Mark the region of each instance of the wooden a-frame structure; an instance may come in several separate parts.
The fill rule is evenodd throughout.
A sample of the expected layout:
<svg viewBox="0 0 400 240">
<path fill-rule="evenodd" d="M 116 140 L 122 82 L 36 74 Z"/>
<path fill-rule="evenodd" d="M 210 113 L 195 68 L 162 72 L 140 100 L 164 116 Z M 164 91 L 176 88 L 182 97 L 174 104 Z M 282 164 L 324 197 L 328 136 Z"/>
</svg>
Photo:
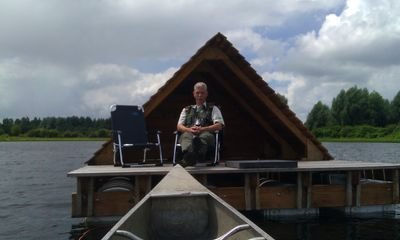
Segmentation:
<svg viewBox="0 0 400 240">
<path fill-rule="evenodd" d="M 218 33 L 203 46 L 143 105 L 148 129 L 157 129 L 162 131 L 162 144 L 167 162 L 171 160 L 174 140 L 173 132 L 176 128 L 177 119 L 182 108 L 194 102 L 192 95 L 193 85 L 199 81 L 207 82 L 209 95 L 208 101 L 220 106 L 226 123 L 223 139 L 222 162 L 228 160 L 287 159 L 300 161 L 309 160 L 329 160 L 333 158 L 328 152 L 288 107 L 258 74 L 222 33 Z M 88 162 L 88 164 L 112 164 L 112 143 L 110 141 L 105 143 Z"/>
</svg>

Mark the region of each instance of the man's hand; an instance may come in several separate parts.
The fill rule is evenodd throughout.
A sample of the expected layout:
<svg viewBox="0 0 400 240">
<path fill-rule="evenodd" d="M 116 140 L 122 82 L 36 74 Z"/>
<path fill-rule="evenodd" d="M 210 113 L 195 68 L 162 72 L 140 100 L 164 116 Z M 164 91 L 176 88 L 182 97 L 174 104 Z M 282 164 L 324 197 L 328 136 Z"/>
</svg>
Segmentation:
<svg viewBox="0 0 400 240">
<path fill-rule="evenodd" d="M 214 132 L 218 130 L 222 130 L 223 126 L 221 123 L 215 123 L 215 124 L 208 126 L 203 127 L 201 126 L 193 126 L 189 128 L 184 126 L 185 125 L 179 124 L 177 126 L 177 130 L 181 132 L 189 132 L 195 135 L 197 135 L 205 131 Z"/>
</svg>

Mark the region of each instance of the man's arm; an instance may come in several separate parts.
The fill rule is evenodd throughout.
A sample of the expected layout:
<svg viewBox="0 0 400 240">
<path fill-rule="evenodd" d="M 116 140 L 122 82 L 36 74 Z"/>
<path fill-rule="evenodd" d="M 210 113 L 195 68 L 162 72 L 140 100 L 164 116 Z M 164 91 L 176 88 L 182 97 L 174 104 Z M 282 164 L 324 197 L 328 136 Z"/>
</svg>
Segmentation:
<svg viewBox="0 0 400 240">
<path fill-rule="evenodd" d="M 224 123 L 224 121 L 221 113 L 219 109 L 215 106 L 213 108 L 212 116 L 214 123 L 214 124 L 208 126 L 200 127 L 202 126 L 197 126 L 187 127 L 183 124 L 185 120 L 186 116 L 186 109 L 184 108 L 181 113 L 179 119 L 177 126 L 177 130 L 182 133 L 185 132 L 189 132 L 193 134 L 199 134 L 206 131 L 211 132 L 219 131 L 223 129 Z"/>
<path fill-rule="evenodd" d="M 199 134 L 206 131 L 210 132 L 214 132 L 218 130 L 222 130 L 223 126 L 221 123 L 217 122 L 212 125 L 203 127 L 199 126 L 187 127 L 182 124 L 178 124 L 177 126 L 177 130 L 182 133 L 185 132 L 189 132 L 195 134 Z"/>
<path fill-rule="evenodd" d="M 212 125 L 203 127 L 198 127 L 200 128 L 199 131 L 202 132 L 206 131 L 213 132 L 222 130 L 223 126 L 221 123 L 217 122 Z"/>
<path fill-rule="evenodd" d="M 189 128 L 183 125 L 184 124 L 179 124 L 178 122 L 177 126 L 177 130 L 182 133 L 185 132 L 191 132 L 191 128 Z"/>
</svg>

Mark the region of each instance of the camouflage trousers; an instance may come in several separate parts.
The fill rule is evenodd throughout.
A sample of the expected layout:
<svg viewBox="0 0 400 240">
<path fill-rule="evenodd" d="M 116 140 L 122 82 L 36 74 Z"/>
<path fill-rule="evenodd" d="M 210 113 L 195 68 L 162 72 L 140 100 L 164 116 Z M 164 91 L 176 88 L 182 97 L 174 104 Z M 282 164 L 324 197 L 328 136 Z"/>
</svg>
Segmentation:
<svg viewBox="0 0 400 240">
<path fill-rule="evenodd" d="M 194 135 L 191 133 L 185 132 L 180 136 L 179 141 L 181 145 L 183 154 L 183 161 L 180 163 L 183 165 L 194 165 L 198 162 L 202 162 L 206 161 L 207 154 L 209 149 L 213 149 L 215 144 L 215 138 L 213 134 L 209 132 L 204 132 L 198 135 Z"/>
</svg>

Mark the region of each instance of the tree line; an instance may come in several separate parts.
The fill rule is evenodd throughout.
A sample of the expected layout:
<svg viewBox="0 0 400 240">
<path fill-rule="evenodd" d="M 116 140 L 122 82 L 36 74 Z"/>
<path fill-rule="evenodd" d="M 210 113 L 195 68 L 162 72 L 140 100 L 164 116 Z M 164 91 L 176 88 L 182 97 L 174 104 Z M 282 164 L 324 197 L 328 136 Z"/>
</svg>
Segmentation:
<svg viewBox="0 0 400 240">
<path fill-rule="evenodd" d="M 341 90 L 337 96 L 333 99 L 330 107 L 319 101 L 314 105 L 307 117 L 305 124 L 317 137 L 331 137 L 335 138 L 342 137 L 365 137 L 369 138 L 389 136 L 391 134 L 397 134 L 400 132 L 399 128 L 400 118 L 400 90 L 391 101 L 385 99 L 376 91 L 369 92 L 366 88 L 359 88 L 355 86 L 347 90 Z"/>
<path fill-rule="evenodd" d="M 319 101 L 315 104 L 307 117 L 305 124 L 317 137 L 338 138 L 346 137 L 351 138 L 363 137 L 370 138 L 376 138 L 389 136 L 393 138 L 400 139 L 400 90 L 391 101 L 385 99 L 376 91 L 369 92 L 366 88 L 359 88 L 355 86 L 347 90 L 341 90 L 337 96 L 333 98 L 331 106 L 328 106 Z M 89 117 L 81 117 L 74 116 L 70 117 L 56 117 L 34 118 L 23 117 L 18 119 L 4 118 L 0 124 L 0 136 L 15 136 L 38 137 L 52 138 L 53 137 L 64 137 L 68 138 L 73 137 L 110 137 L 111 123 L 110 118 L 104 119 L 93 119 Z M 287 102 L 284 96 L 279 95 L 282 101 Z"/>
<path fill-rule="evenodd" d="M 64 137 L 68 138 L 73 137 L 110 137 L 111 119 L 93 119 L 89 117 L 81 117 L 73 116 L 71 117 L 55 117 L 35 118 L 31 119 L 27 117 L 17 118 L 19 119 L 4 118 L 0 124 L 0 135 L 11 136 L 41 137 L 47 138 Z"/>
</svg>

